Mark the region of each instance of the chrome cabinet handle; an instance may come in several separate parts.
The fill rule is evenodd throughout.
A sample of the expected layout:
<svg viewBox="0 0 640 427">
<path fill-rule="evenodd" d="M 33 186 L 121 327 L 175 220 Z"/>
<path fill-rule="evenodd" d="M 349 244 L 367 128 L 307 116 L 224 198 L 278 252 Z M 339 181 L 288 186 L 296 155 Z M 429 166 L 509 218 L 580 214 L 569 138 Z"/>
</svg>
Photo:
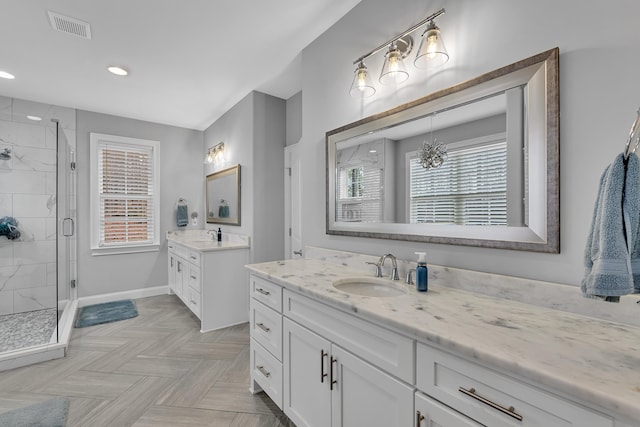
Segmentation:
<svg viewBox="0 0 640 427">
<path fill-rule="evenodd" d="M 515 407 L 511 406 L 507 408 L 502 406 L 487 399 L 477 394 L 475 388 L 466 389 L 462 387 L 459 387 L 459 391 L 464 394 L 477 400 L 501 412 L 514 418 L 519 421 L 523 421 L 523 416 L 515 412 Z"/>
<path fill-rule="evenodd" d="M 198 278 L 195 276 L 191 275 L 191 279 L 197 280 L 196 279 Z"/>
<path fill-rule="evenodd" d="M 420 411 L 416 411 L 416 427 L 420 427 L 421 423 L 425 418 L 421 413 Z"/>
<path fill-rule="evenodd" d="M 325 382 L 324 381 L 324 378 L 328 376 L 329 375 L 325 372 L 324 361 L 326 356 L 328 356 L 328 353 L 324 352 L 325 351 L 321 349 L 321 383 Z"/>
<path fill-rule="evenodd" d="M 266 327 L 262 322 L 258 323 L 255 325 L 257 326 L 265 332 L 269 333 L 270 332 L 270 328 Z"/>
<path fill-rule="evenodd" d="M 189 257 L 193 260 L 196 260 L 198 258 L 192 255 Z"/>
<path fill-rule="evenodd" d="M 267 296 L 270 295 L 270 292 L 265 290 L 262 288 L 256 288 L 256 292 L 258 292 L 262 294 Z"/>
<path fill-rule="evenodd" d="M 264 370 L 264 366 L 260 365 L 256 366 L 256 368 L 267 378 L 269 378 L 271 376 L 270 372 L 268 372 L 265 368 Z"/>
<path fill-rule="evenodd" d="M 303 251 L 301 250 L 295 251 L 294 249 L 293 254 L 295 255 L 297 255 L 302 256 L 303 255 Z"/>
<path fill-rule="evenodd" d="M 330 358 L 330 390 L 333 390 L 334 388 L 334 384 L 337 384 L 337 380 L 334 380 L 334 362 L 337 363 L 337 358 L 334 358 L 332 355 Z"/>
<path fill-rule="evenodd" d="M 178 261 L 177 266 L 177 271 L 180 272 L 182 271 L 182 266 L 181 262 Z"/>
</svg>

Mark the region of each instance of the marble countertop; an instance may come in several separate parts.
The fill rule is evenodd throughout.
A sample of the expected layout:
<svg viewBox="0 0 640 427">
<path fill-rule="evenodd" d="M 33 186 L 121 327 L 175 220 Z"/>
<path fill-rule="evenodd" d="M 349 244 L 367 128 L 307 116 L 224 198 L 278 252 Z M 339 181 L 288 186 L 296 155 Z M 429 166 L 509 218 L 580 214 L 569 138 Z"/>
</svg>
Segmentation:
<svg viewBox="0 0 640 427">
<path fill-rule="evenodd" d="M 602 320 L 580 315 L 431 284 L 428 293 L 418 293 L 413 286 L 406 285 L 407 294 L 387 298 L 367 297 L 344 293 L 334 288 L 332 284 L 337 278 L 373 276 L 351 267 L 314 259 L 301 259 L 247 265 L 249 271 L 292 290 L 400 331 L 427 343 L 432 343 L 486 366 L 509 372 L 635 421 L 640 421 L 640 327 Z"/>
<path fill-rule="evenodd" d="M 250 248 L 250 237 L 231 233 L 223 233 L 222 242 L 217 242 L 214 230 L 211 235 L 205 230 L 181 230 L 179 231 L 168 231 L 166 235 L 167 240 L 177 243 L 191 249 L 203 252 L 225 250 L 229 250 Z"/>
</svg>

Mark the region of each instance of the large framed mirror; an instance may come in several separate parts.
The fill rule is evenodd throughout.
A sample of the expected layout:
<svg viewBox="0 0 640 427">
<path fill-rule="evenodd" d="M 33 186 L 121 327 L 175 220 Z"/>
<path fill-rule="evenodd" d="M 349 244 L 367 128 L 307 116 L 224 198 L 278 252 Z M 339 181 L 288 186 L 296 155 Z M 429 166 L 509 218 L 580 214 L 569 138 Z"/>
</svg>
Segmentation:
<svg viewBox="0 0 640 427">
<path fill-rule="evenodd" d="M 555 48 L 381 113 L 326 132 L 327 234 L 556 253 L 560 252 L 559 196 L 559 49 Z M 442 165 L 434 167 L 433 154 L 436 145 L 444 152 Z"/>
<path fill-rule="evenodd" d="M 207 175 L 206 180 L 206 213 L 207 223 L 235 225 L 241 225 L 240 203 L 241 189 L 241 167 L 239 164 L 232 167 Z"/>
</svg>

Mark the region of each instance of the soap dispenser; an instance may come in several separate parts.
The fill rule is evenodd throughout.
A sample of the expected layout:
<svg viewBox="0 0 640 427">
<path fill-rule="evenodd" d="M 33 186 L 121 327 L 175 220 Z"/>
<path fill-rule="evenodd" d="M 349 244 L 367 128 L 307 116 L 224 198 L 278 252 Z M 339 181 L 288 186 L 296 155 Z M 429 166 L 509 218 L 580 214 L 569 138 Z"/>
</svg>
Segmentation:
<svg viewBox="0 0 640 427">
<path fill-rule="evenodd" d="M 425 252 L 415 252 L 418 257 L 417 265 L 416 270 L 416 290 L 420 292 L 428 292 L 428 270 L 425 258 L 426 254 Z"/>
<path fill-rule="evenodd" d="M 217 233 L 217 242 L 220 243 L 222 242 L 222 232 L 220 227 L 219 226 Z"/>
</svg>

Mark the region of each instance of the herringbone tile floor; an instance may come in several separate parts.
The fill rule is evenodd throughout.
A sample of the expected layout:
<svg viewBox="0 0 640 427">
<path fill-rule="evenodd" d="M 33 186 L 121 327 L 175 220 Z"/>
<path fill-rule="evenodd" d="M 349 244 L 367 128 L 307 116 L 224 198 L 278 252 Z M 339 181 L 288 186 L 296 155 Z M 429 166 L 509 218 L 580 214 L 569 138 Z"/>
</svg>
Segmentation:
<svg viewBox="0 0 640 427">
<path fill-rule="evenodd" d="M 135 318 L 108 324 L 73 330 L 71 342 L 65 358 L 0 373 L 0 413 L 58 396 L 70 397 L 68 426 L 93 427 L 106 426 L 165 427 L 198 427 L 203 426 L 226 427 L 276 427 L 293 425 L 265 394 L 249 394 L 249 334 L 248 323 L 203 334 L 199 332 L 199 322 L 175 295 L 166 295 L 135 300 L 140 315 Z"/>
</svg>

